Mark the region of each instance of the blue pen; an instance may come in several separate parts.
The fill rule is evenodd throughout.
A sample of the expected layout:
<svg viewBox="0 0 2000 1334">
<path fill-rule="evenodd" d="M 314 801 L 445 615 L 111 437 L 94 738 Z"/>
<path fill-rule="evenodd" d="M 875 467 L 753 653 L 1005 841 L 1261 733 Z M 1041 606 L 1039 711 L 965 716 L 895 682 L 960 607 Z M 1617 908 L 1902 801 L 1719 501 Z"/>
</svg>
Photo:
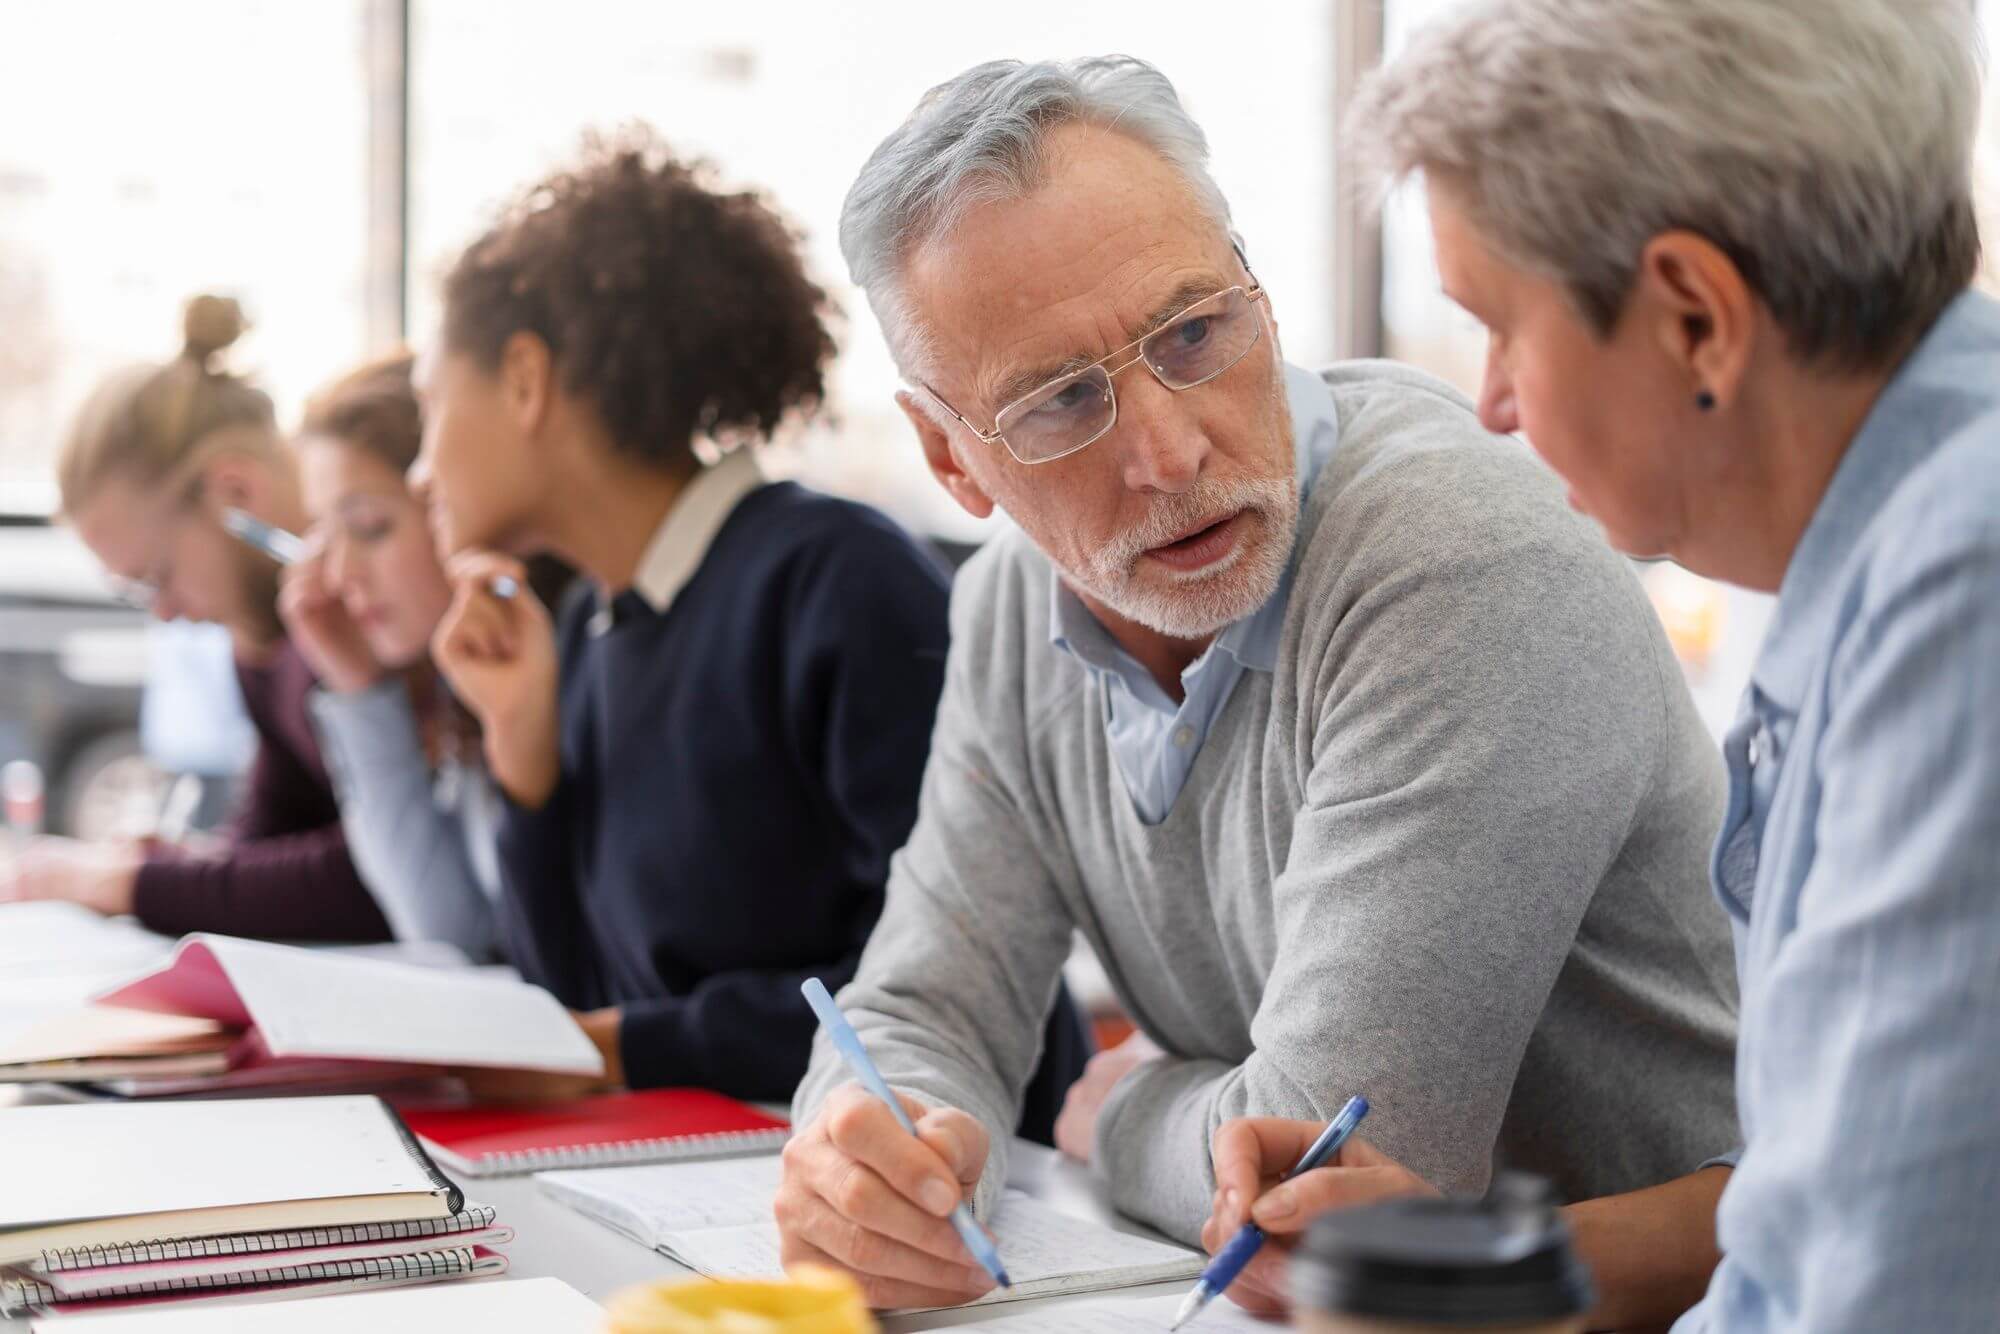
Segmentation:
<svg viewBox="0 0 2000 1334">
<path fill-rule="evenodd" d="M 802 992 L 852 1073 L 872 1094 L 886 1104 L 901 1126 L 915 1138 L 917 1131 L 898 1097 L 893 1093 L 822 982 L 814 977 L 802 984 Z M 949 1219 L 972 1255 L 1003 1289 L 1013 1286 L 994 1245 L 975 1220 L 969 1207 L 961 1201 Z"/>
<path fill-rule="evenodd" d="M 1267 1238 L 1263 1230 L 1254 1223 L 1246 1222 L 1236 1235 L 1220 1250 L 1203 1271 L 1195 1287 L 1184 1300 L 1170 1329 L 1177 1330 L 1192 1319 L 1227 1288 L 1256 1254 Z M 1319 1167 L 1335 1155 L 1370 1110 L 1365 1097 L 1352 1097 L 1282 1180 L 1288 1180 Z"/>
</svg>

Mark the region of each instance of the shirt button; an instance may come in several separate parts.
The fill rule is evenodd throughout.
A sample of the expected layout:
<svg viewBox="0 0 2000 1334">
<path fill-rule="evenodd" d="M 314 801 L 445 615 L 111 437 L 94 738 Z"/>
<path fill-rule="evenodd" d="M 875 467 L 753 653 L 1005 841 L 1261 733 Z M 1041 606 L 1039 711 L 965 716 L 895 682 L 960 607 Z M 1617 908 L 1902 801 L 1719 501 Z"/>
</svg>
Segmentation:
<svg viewBox="0 0 2000 1334">
<path fill-rule="evenodd" d="M 1185 725 L 1177 727 L 1173 735 L 1173 740 L 1176 745 L 1184 748 L 1191 744 L 1194 737 L 1192 729 Z"/>
</svg>

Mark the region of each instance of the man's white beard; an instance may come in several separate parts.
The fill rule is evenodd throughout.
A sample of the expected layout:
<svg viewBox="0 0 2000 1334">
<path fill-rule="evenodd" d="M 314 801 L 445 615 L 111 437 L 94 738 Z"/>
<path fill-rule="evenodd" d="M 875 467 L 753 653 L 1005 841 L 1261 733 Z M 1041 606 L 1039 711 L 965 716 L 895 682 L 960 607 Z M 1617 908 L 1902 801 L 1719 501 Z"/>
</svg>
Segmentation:
<svg viewBox="0 0 2000 1334">
<path fill-rule="evenodd" d="M 1202 639 L 1259 609 L 1275 592 L 1289 563 L 1298 520 L 1298 482 L 1289 474 L 1281 478 L 1226 481 L 1203 477 L 1190 491 L 1160 497 L 1144 521 L 1086 558 L 1086 568 L 1058 567 L 1071 587 L 1128 620 L 1177 639 Z M 1176 539 L 1196 524 L 1217 522 L 1241 511 L 1260 520 L 1226 558 L 1196 571 L 1176 573 L 1155 562 L 1142 577 L 1136 570 L 1143 553 Z"/>
</svg>

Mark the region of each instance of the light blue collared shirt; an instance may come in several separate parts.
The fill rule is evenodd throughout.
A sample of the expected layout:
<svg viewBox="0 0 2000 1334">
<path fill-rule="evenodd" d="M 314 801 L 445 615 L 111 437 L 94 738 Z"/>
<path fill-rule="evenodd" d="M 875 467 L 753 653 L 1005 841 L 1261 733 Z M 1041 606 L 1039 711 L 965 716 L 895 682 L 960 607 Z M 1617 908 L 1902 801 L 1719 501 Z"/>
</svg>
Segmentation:
<svg viewBox="0 0 2000 1334">
<path fill-rule="evenodd" d="M 1712 870 L 1718 894 L 1734 925 L 1742 994 L 1736 1086 L 1745 1147 L 1718 1209 L 1721 1261 L 1705 1300 L 1676 1326 L 1676 1334 L 2000 1330 L 2000 302 L 1968 294 L 1953 304 L 1886 388 L 1848 451 L 1795 552 L 1739 720 L 1725 741 L 1731 795 Z"/>
<path fill-rule="evenodd" d="M 1123 649 L 1057 575 L 1052 575 L 1050 643 L 1078 660 L 1101 685 L 1108 741 L 1140 818 L 1151 826 L 1163 821 L 1181 791 L 1211 727 L 1245 670 L 1273 672 L 1292 581 L 1289 562 L 1277 590 L 1258 610 L 1224 628 L 1208 648 L 1182 672 L 1183 700 L 1177 705 L 1151 674 Z M 1288 364 L 1284 369 L 1288 405 L 1292 419 L 1301 504 L 1338 439 L 1338 418 L 1329 390 L 1318 376 Z"/>
</svg>

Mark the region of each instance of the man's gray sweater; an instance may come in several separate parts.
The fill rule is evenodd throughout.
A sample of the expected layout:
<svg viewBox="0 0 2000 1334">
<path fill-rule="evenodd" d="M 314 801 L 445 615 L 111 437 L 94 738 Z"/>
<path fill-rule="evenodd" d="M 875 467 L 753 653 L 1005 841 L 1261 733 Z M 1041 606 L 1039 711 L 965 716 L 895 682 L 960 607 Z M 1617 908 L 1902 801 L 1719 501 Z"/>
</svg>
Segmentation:
<svg viewBox="0 0 2000 1334">
<path fill-rule="evenodd" d="M 1365 1135 L 1445 1191 L 1480 1191 L 1497 1165 L 1548 1173 L 1570 1199 L 1640 1188 L 1692 1170 L 1737 1141 L 1731 1080 L 1736 998 L 1730 934 L 1706 883 L 1707 852 L 1721 814 L 1720 762 L 1638 581 L 1519 445 L 1484 433 L 1462 396 L 1417 373 L 1378 362 L 1326 371 L 1341 434 L 1302 511 L 1276 672 L 1246 672 L 1214 723 L 1175 806 L 1157 826 L 1139 819 L 1106 741 L 1101 686 L 1048 640 L 1051 567 L 1017 531 L 996 540 L 964 569 L 953 599 L 950 661 L 916 828 L 892 866 L 885 913 L 841 1002 L 892 1084 L 981 1118 L 995 1145 L 977 1200 L 984 1207 L 1004 1180 L 1007 1138 L 1074 930 L 1085 934 L 1137 1024 L 1168 1054 L 1124 1079 L 1103 1108 L 1094 1153 L 1120 1208 L 1187 1241 L 1196 1239 L 1213 1191 L 1209 1141 L 1223 1120 L 1249 1114 L 1325 1119 L 1356 1092 L 1374 1103 Z M 823 1036 L 794 1106 L 801 1125 L 846 1075 Z"/>
</svg>

